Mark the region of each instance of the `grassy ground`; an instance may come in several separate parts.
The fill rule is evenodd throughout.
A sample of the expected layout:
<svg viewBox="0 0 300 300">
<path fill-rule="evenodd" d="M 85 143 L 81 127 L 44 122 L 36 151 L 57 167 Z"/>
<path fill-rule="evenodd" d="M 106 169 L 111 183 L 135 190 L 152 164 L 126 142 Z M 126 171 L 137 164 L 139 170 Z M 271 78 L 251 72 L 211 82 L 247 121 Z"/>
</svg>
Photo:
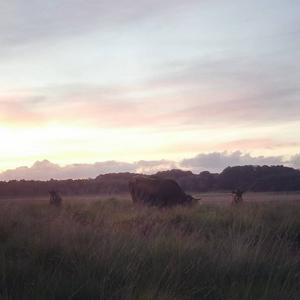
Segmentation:
<svg viewBox="0 0 300 300">
<path fill-rule="evenodd" d="M 98 200 L 94 198 L 87 201 L 76 199 L 68 199 L 61 209 L 50 208 L 47 202 L 38 199 L 29 201 L 0 200 L 0 299 L 28 299 L 32 300 L 55 299 L 131 299 L 135 300 L 206 299 L 272 299 L 295 300 L 300 298 L 300 201 L 274 201 L 260 202 L 250 201 L 239 207 L 224 205 L 203 204 L 190 208 L 177 207 L 165 210 L 143 207 L 135 207 L 127 200 L 118 200 L 114 199 Z"/>
</svg>

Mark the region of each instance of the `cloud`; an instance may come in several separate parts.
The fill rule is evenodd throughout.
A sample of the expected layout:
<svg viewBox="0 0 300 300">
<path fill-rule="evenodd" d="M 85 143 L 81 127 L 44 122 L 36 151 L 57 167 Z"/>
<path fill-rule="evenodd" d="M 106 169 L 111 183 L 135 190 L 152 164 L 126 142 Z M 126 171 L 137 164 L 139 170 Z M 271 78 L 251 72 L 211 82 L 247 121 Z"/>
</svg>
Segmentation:
<svg viewBox="0 0 300 300">
<path fill-rule="evenodd" d="M 193 158 L 185 159 L 180 162 L 180 167 L 191 170 L 196 173 L 200 172 L 204 170 L 208 170 L 214 172 L 219 172 L 228 166 L 245 165 L 280 165 L 284 164 L 283 156 L 252 156 L 249 154 L 244 154 L 240 151 L 236 151 L 232 153 L 226 152 L 216 152 L 204 154 L 199 154 Z"/>
<path fill-rule="evenodd" d="M 44 112 L 37 112 L 35 109 L 35 104 L 41 101 L 43 97 L 36 96 L 32 95 L 0 95 L 0 122 L 13 124 L 14 126 L 19 124 L 24 125 L 34 125 L 43 121 L 45 116 Z"/>
<path fill-rule="evenodd" d="M 141 19 L 146 19 L 163 11 L 172 9 L 178 5 L 181 1 L 175 0 L 176 1 L 142 0 L 138 1 L 134 0 L 124 0 L 120 1 L 114 0 L 109 1 L 101 0 L 57 0 L 47 1 L 29 0 L 25 2 L 21 0 L 12 0 L 10 1 L 1 1 L 0 8 L 0 40 L 2 47 L 8 46 L 8 47 L 36 42 L 42 40 L 52 38 L 58 38 L 85 33 L 92 31 L 109 31 L 128 24 L 137 22 Z M 194 0 L 190 0 L 186 2 L 194 3 Z"/>
<path fill-rule="evenodd" d="M 186 170 L 190 170 L 195 173 L 207 170 L 211 172 L 219 172 L 228 166 L 245 165 L 285 165 L 300 168 L 300 154 L 296 154 L 287 161 L 281 156 L 253 156 L 249 154 L 237 151 L 232 153 L 226 152 L 216 152 L 199 154 L 195 157 L 184 159 L 180 161 L 162 160 L 155 160 L 149 161 L 145 160 L 129 163 L 130 162 L 110 161 L 98 162 L 91 164 L 72 164 L 64 166 L 49 162 L 48 160 L 38 161 L 30 167 L 21 167 L 5 171 L 0 174 L 0 180 L 4 181 L 11 180 L 37 180 L 62 179 L 73 179 L 94 178 L 101 174 L 124 172 L 151 174 L 164 170 L 168 170 L 176 168 L 180 168 Z"/>
<path fill-rule="evenodd" d="M 297 155 L 293 155 L 290 160 L 290 165 L 295 168 L 300 169 L 300 154 L 295 154 Z"/>
<path fill-rule="evenodd" d="M 101 174 L 124 172 L 143 173 L 148 174 L 167 169 L 171 169 L 175 167 L 175 162 L 163 160 L 153 161 L 140 161 L 131 163 L 115 161 L 111 161 L 97 162 L 93 164 L 72 164 L 64 166 L 58 165 L 47 160 L 35 162 L 31 167 L 21 167 L 5 171 L 0 174 L 0 179 L 5 181 L 10 180 L 50 180 L 51 178 L 56 179 L 73 179 L 94 178 Z"/>
<path fill-rule="evenodd" d="M 31 119 L 41 121 L 73 121 L 76 114 L 79 122 L 108 127 L 119 126 L 125 127 L 172 126 L 197 126 L 208 127 L 230 125 L 270 124 L 297 120 L 300 111 L 299 98 L 299 52 L 296 45 L 287 46 L 296 39 L 289 33 L 295 31 L 296 13 L 297 4 L 288 1 L 290 5 L 274 6 L 265 14 L 252 14 L 262 5 L 260 0 L 246 6 L 250 9 L 245 11 L 245 4 L 229 5 L 216 1 L 200 5 L 198 0 L 181 1 L 135 0 L 113 1 L 77 0 L 29 1 L 13 0 L 0 2 L 0 42 L 2 47 L 30 43 L 50 38 L 64 37 L 64 41 L 68 41 L 67 35 L 108 31 L 109 40 L 102 41 L 100 36 L 60 44 L 50 47 L 42 46 L 44 53 L 36 63 L 37 54 L 29 65 L 23 64 L 28 58 L 17 53 L 10 51 L 17 61 L 5 62 L 7 74 L 3 75 L 4 84 L 10 76 L 14 85 L 20 73 L 29 80 L 28 85 L 38 85 L 41 79 L 55 84 L 43 89 L 33 88 L 32 95 L 19 96 L 26 104 L 33 97 L 44 98 L 44 102 L 26 105 L 25 109 L 12 106 L 9 113 L 5 113 L 7 119 L 25 121 Z M 128 68 L 128 75 L 134 72 L 137 65 L 137 78 L 146 77 L 145 81 L 136 80 L 135 85 L 79 85 L 74 79 L 104 83 L 110 70 L 113 78 L 122 81 L 123 77 L 119 64 L 122 70 Z M 155 25 L 143 24 L 121 31 L 116 28 L 155 16 L 162 16 Z M 261 39 L 261 30 L 276 36 Z M 289 41 L 283 40 L 283 31 L 288 33 Z M 170 26 L 166 21 L 175 11 Z M 65 80 L 71 84 L 63 86 L 57 85 Z M 26 51 L 35 54 L 35 47 Z M 190 6 L 198 2 L 197 10 Z M 245 13 L 250 19 L 245 23 Z M 190 21 L 182 18 L 190 15 Z M 275 18 L 274 13 L 278 13 L 280 18 Z M 38 70 L 39 64 L 44 69 Z M 215 22 L 217 14 L 219 22 Z M 113 65 L 117 58 L 117 66 Z"/>
<path fill-rule="evenodd" d="M 174 161 L 166 160 L 159 160 L 147 161 L 141 160 L 143 161 L 139 161 L 133 164 L 135 167 L 135 172 L 137 173 L 148 174 L 152 174 L 161 171 L 166 170 L 173 169 L 178 167 L 178 163 Z"/>
<path fill-rule="evenodd" d="M 0 121 L 12 124 L 35 125 L 40 125 L 53 122 L 64 123 L 68 122 L 75 123 L 93 124 L 97 126 L 112 127 L 122 125 L 126 127 L 130 127 L 142 123 L 142 121 L 151 118 L 151 112 L 155 111 L 149 107 L 153 104 L 145 104 L 127 99 L 127 94 L 131 90 L 127 88 L 115 87 L 105 87 L 89 85 L 83 85 L 77 86 L 68 85 L 64 86 L 58 86 L 38 89 L 33 92 L 27 91 L 16 93 L 12 93 L 0 94 Z M 148 105 L 148 113 L 142 112 Z M 76 114 L 77 118 L 73 118 Z"/>
<path fill-rule="evenodd" d="M 300 91 L 298 82 L 300 77 L 298 60 L 290 60 L 278 55 L 278 60 L 274 59 L 276 55 L 268 57 L 262 55 L 240 59 L 239 55 L 233 56 L 227 54 L 221 57 L 213 59 L 209 56 L 191 61 L 174 62 L 173 66 L 169 65 L 164 76 L 152 82 L 153 86 L 166 86 L 177 89 L 181 87 L 180 96 L 176 96 L 179 101 L 187 101 L 187 106 L 165 116 L 171 122 L 180 122 L 184 124 L 200 124 L 204 126 L 217 126 L 228 124 L 250 125 L 255 124 L 266 124 L 298 120 L 298 116 L 300 112 L 299 97 Z"/>
<path fill-rule="evenodd" d="M 240 150 L 244 152 L 260 149 L 269 153 L 277 146 L 278 153 L 293 153 L 300 150 L 288 143 L 298 141 L 300 105 L 299 98 L 299 31 L 298 2 L 291 0 L 274 3 L 270 0 L 254 1 L 189 1 L 129 0 L 120 1 L 88 0 L 56 0 L 50 1 L 28 0 L 13 0 L 0 2 L 0 54 L 1 64 L 0 117 L 1 127 L 7 127 L 8 142 L 2 148 L 2 156 L 7 156 L 7 165 L 13 166 L 15 157 L 30 156 L 27 161 L 43 157 L 55 158 L 65 162 L 66 153 L 75 160 L 89 153 L 97 153 L 92 157 L 117 158 L 124 156 L 113 154 L 120 143 L 126 139 L 131 151 L 124 151 L 125 159 L 146 152 L 149 157 L 185 157 L 203 151 Z M 84 173 L 81 168 L 68 169 L 71 175 L 78 170 L 78 174 L 94 174 L 87 165 Z M 154 163 L 144 170 L 162 168 L 170 162 Z M 275 146 L 277 138 L 287 142 L 283 145 Z M 25 139 L 27 127 L 30 138 Z M 115 131 L 111 136 L 105 134 L 109 131 Z M 20 128 L 11 132 L 10 127 Z M 71 137 L 66 133 L 73 131 Z"/>
<path fill-rule="evenodd" d="M 243 75 L 243 69 L 238 70 L 236 75 L 205 75 L 205 71 L 200 66 L 197 72 L 192 67 L 184 71 L 182 81 L 176 77 L 176 72 L 166 74 L 156 81 L 149 80 L 139 85 L 114 85 L 78 84 L 55 85 L 24 92 L 0 95 L 0 116 L 11 123 L 25 123 L 29 121 L 42 122 L 73 122 L 106 127 L 153 127 L 154 123 L 158 127 L 198 126 L 204 128 L 213 128 L 226 125 L 231 126 L 246 126 L 284 123 L 297 120 L 300 113 L 300 107 L 298 97 L 300 90 L 293 81 L 286 84 L 281 80 L 269 79 L 268 85 L 262 78 L 256 76 L 255 72 L 247 79 L 240 83 L 236 78 Z M 222 67 L 217 67 L 213 61 L 210 68 L 217 73 Z M 217 91 L 212 87 L 213 83 L 222 85 Z M 270 73 L 266 71 L 265 77 L 270 78 Z M 233 91 L 228 91 L 230 86 Z"/>
</svg>

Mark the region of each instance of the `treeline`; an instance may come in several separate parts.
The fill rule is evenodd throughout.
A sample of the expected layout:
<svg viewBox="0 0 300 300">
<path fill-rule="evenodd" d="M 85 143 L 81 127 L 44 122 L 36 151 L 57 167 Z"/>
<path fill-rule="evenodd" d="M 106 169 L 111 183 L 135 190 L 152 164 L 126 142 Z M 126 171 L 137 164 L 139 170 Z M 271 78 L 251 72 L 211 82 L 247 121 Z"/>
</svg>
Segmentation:
<svg viewBox="0 0 300 300">
<path fill-rule="evenodd" d="M 300 191 L 300 171 L 295 169 L 282 166 L 244 166 L 228 167 L 219 174 L 206 171 L 194 175 L 191 171 L 174 170 L 159 172 L 151 176 L 156 176 L 162 178 L 170 178 L 176 180 L 185 191 L 196 192 L 221 191 L 230 191 L 237 188 L 247 191 Z M 99 194 L 111 195 L 119 193 L 128 193 L 128 182 L 132 177 L 138 175 L 133 173 L 113 173 L 109 174 L 101 175 L 94 179 L 74 180 L 24 181 L 26 180 L 4 182 L 0 182 L 0 197 L 15 197 L 38 196 L 46 196 L 50 190 L 56 190 L 65 195 L 92 195 Z"/>
<path fill-rule="evenodd" d="M 216 174 L 205 171 L 198 174 L 194 174 L 189 171 L 175 170 L 160 172 L 155 175 L 165 178 L 171 178 L 177 181 L 184 190 L 197 192 L 216 191 L 231 191 L 237 188 L 247 191 L 263 192 L 264 191 L 300 191 L 300 170 L 282 166 L 257 166 L 250 165 L 246 166 L 242 166 L 228 167 L 219 174 Z"/>
<path fill-rule="evenodd" d="M 95 179 L 70 180 L 54 180 L 52 179 L 48 181 L 20 180 L 13 180 L 6 182 L 0 181 L 0 197 L 15 197 L 38 196 L 43 196 L 48 195 L 49 191 L 54 190 L 59 192 L 64 195 L 94 195 L 101 194 L 110 195 L 118 193 L 123 193 L 128 191 L 128 182 L 132 176 L 137 175 L 130 173 L 116 173 L 112 174 L 101 175 Z"/>
</svg>

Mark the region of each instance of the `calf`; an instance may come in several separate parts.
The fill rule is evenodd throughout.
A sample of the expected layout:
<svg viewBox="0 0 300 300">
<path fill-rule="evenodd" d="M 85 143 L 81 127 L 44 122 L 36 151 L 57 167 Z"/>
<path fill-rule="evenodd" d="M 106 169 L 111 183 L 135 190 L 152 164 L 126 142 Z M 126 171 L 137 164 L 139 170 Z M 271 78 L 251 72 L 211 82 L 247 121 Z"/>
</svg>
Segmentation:
<svg viewBox="0 0 300 300">
<path fill-rule="evenodd" d="M 61 197 L 58 193 L 57 191 L 51 190 L 53 191 L 49 191 L 50 197 L 50 202 L 49 200 L 50 205 L 56 206 L 57 207 L 61 206 L 62 202 L 62 198 Z"/>
</svg>

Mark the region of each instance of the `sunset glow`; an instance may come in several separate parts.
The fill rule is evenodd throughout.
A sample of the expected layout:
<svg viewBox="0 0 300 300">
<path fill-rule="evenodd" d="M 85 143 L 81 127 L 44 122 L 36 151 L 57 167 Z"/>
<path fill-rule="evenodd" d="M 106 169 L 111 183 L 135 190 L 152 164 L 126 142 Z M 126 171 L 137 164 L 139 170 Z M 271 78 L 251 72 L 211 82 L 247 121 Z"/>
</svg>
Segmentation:
<svg viewBox="0 0 300 300">
<path fill-rule="evenodd" d="M 300 151 L 300 100 L 299 10 L 300 4 L 295 1 L 234 1 L 131 1 L 83 1 L 79 0 L 31 1 L 12 0 L 0 3 L 0 134 L 1 138 L 0 157 L 0 171 L 23 166 L 31 166 L 36 161 L 45 159 L 63 166 L 68 164 L 113 161 L 129 162 L 165 160 L 177 163 L 200 154 L 237 152 L 254 157 L 281 157 L 278 161 L 299 168 L 292 160 Z"/>
</svg>

